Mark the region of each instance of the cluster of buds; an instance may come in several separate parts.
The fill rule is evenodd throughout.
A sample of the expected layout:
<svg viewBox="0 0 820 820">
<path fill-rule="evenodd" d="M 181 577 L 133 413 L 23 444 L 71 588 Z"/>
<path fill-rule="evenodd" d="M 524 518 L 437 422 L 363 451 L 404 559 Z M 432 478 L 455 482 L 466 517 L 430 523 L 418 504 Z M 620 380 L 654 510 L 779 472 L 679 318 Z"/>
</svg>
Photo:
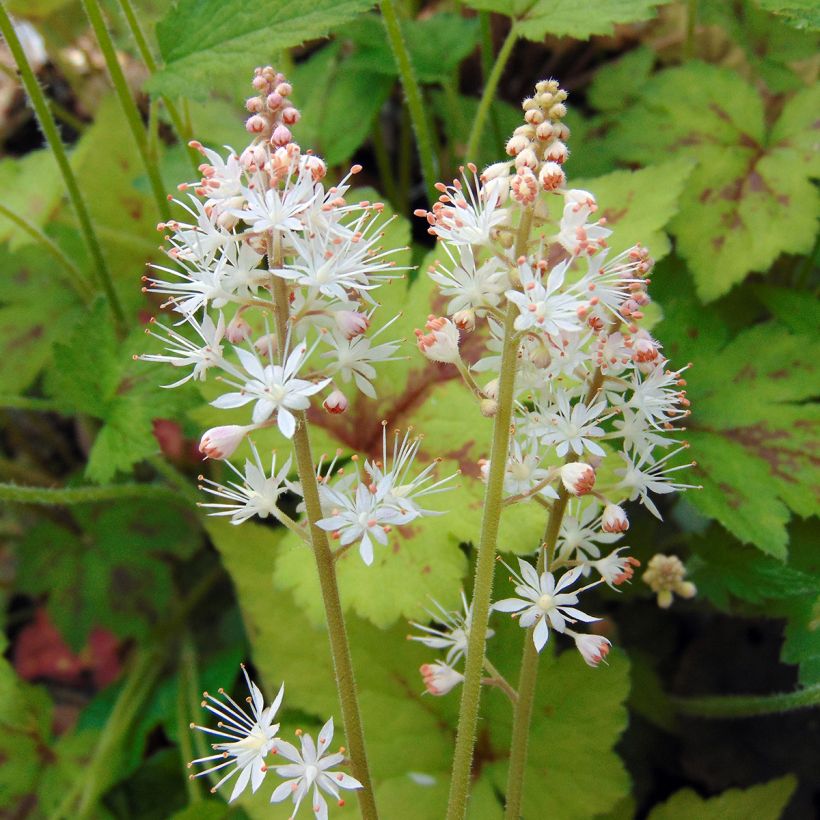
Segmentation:
<svg viewBox="0 0 820 820">
<path fill-rule="evenodd" d="M 220 688 L 221 699 L 204 692 L 201 706 L 219 719 L 217 730 L 191 723 L 190 728 L 223 739 L 212 744 L 214 754 L 191 761 L 187 766 L 204 765 L 203 769 L 191 775 L 191 779 L 219 772 L 223 776 L 211 790 L 212 794 L 236 776 L 229 799 L 232 803 L 249 787 L 255 794 L 271 771 L 282 779 L 271 795 L 270 802 L 275 803 L 291 798 L 294 805 L 291 817 L 295 816 L 303 799 L 313 791 L 310 803 L 316 818 L 328 818 L 328 808 L 323 792 L 332 796 L 341 807 L 345 805 L 338 789 L 355 790 L 363 788 L 359 781 L 344 772 L 329 770 L 345 761 L 345 750 L 342 746 L 338 752 L 329 752 L 335 728 L 332 717 L 324 724 L 315 740 L 300 729 L 296 733 L 301 742 L 300 749 L 278 736 L 279 724 L 273 722 L 284 698 L 284 683 L 270 705 L 266 707 L 264 695 L 241 666 L 250 694 L 246 699 L 249 709 L 244 708 Z M 287 762 L 270 766 L 268 762 L 274 755 Z"/>
<path fill-rule="evenodd" d="M 223 392 L 210 403 L 225 412 L 251 406 L 250 417 L 211 428 L 201 437 L 200 450 L 207 458 L 228 460 L 247 439 L 250 455 L 241 468 L 228 463 L 236 478 L 227 487 L 201 476 L 210 512 L 240 524 L 252 517 L 274 517 L 288 524 L 277 503 L 283 492 L 301 493 L 301 484 L 288 479 L 291 461 L 264 463 L 251 437 L 266 428 L 276 428 L 287 439 L 292 439 L 311 405 L 319 402 L 329 414 L 346 411 L 351 390 L 376 399 L 375 379 L 378 364 L 396 359 L 400 342 L 379 339 L 398 316 L 372 330 L 378 305 L 372 293 L 384 282 L 404 276 L 391 257 L 402 248 L 383 249 L 380 244 L 385 226 L 382 203 L 347 199 L 351 177 L 362 169 L 355 165 L 339 184 L 325 185 L 326 163 L 293 142 L 289 128 L 300 116 L 288 99 L 292 88 L 283 75 L 268 67 L 257 69 L 252 83 L 259 94 L 248 101 L 250 143 L 239 155 L 231 150 L 227 158 L 194 142 L 207 161 L 200 168 L 203 179 L 180 187 L 189 197 L 175 202 L 191 219 L 161 223 L 173 266 L 156 266 L 152 275 L 144 277 L 146 291 L 165 296 L 164 305 L 179 318 L 173 326 L 152 322 L 146 331 L 166 344 L 164 352 L 144 354 L 142 359 L 166 363 L 185 372 L 170 388 L 192 380 L 204 381 L 215 372 Z M 372 538 L 385 544 L 390 527 L 429 513 L 414 502 L 415 497 L 430 492 L 431 465 L 413 480 L 408 476 L 418 446 L 406 437 L 390 470 L 384 462 L 367 462 L 358 482 L 347 476 L 333 487 L 322 480 L 323 525 L 345 546 L 358 541 L 364 561 L 373 562 Z"/>
<path fill-rule="evenodd" d="M 428 317 L 425 331 L 417 331 L 419 352 L 431 360 L 456 364 L 484 416 L 497 412 L 501 380 L 510 376 L 501 369 L 505 332 L 511 321 L 517 350 L 513 391 L 513 430 L 504 475 L 505 506 L 537 503 L 545 507 L 574 498 L 562 520 L 557 543 L 549 546 L 548 565 L 542 573 L 525 561 L 512 574 L 519 597 L 498 602 L 495 610 L 517 613 L 521 626 L 534 626 L 534 641 L 541 650 L 551 630 L 573 635 L 568 624 L 591 619 L 574 606 L 580 592 L 602 582 L 614 588 L 630 580 L 638 563 L 622 545 L 601 549 L 622 539 L 630 526 L 624 503 L 637 500 L 659 519 L 662 514 L 653 498 L 690 487 L 677 479 L 678 471 L 690 466 L 678 457 L 688 445 L 679 438 L 681 421 L 689 414 L 682 369 L 673 369 L 648 329 L 642 325 L 653 263 L 648 251 L 639 244 L 612 255 L 608 243 L 612 232 L 604 219 L 596 219 L 597 203 L 592 192 L 568 188 L 562 165 L 567 158 L 566 93 L 553 81 L 538 83 L 534 96 L 523 101 L 524 121 L 506 145 L 513 160 L 496 163 L 480 174 L 470 165 L 450 186 L 438 185 L 441 195 L 431 212 L 418 211 L 439 241 L 438 261 L 428 270 L 446 303 L 445 315 Z M 606 655 L 604 639 L 577 636 L 575 641 L 585 660 Z M 462 341 L 467 333 L 474 336 L 469 362 L 462 357 Z M 560 218 L 551 219 L 548 199 L 561 197 Z M 485 481 L 491 470 L 489 460 L 478 463 Z M 572 583 L 582 577 L 589 579 L 583 587 L 571 590 Z"/>
<path fill-rule="evenodd" d="M 683 564 L 677 556 L 669 556 L 661 554 L 656 554 L 651 558 L 643 575 L 642 579 L 657 596 L 657 604 L 662 608 L 669 608 L 673 601 L 674 593 L 685 599 L 692 598 L 696 593 L 696 586 L 691 582 L 685 580 L 686 570 Z"/>
</svg>

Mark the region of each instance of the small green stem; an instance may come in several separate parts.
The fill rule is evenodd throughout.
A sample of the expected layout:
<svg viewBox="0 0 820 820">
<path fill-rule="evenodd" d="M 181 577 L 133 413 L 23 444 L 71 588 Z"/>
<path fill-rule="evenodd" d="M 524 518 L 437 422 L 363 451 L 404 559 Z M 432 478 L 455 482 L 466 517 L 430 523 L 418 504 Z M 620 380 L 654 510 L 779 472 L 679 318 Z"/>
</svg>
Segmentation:
<svg viewBox="0 0 820 820">
<path fill-rule="evenodd" d="M 323 517 L 314 462 L 312 456 L 306 414 L 302 411 L 296 413 L 297 427 L 293 437 L 294 450 L 307 519 L 310 526 L 310 538 L 316 563 L 324 605 L 337 688 L 354 777 L 364 786 L 357 793 L 362 820 L 377 820 L 378 816 L 373 786 L 368 765 L 365 742 L 352 661 L 336 575 L 335 562 L 329 543 L 327 533 L 315 524 Z M 289 323 L 289 295 L 287 282 L 281 277 L 273 276 L 274 311 L 279 353 L 282 358 L 285 354 Z M 281 267 L 282 260 L 278 237 L 273 237 L 269 251 L 272 268 Z"/>
<path fill-rule="evenodd" d="M 471 628 L 469 634 L 461 701 L 447 814 L 448 820 L 462 820 L 466 815 L 472 762 L 481 690 L 481 673 L 484 665 L 486 636 L 492 592 L 497 537 L 503 505 L 503 485 L 510 440 L 518 345 L 518 338 L 514 328 L 514 322 L 519 312 L 516 304 L 509 302 L 505 317 L 499 381 L 498 407 L 494 420 L 489 472 L 485 492 L 481 532 L 477 553 L 473 592 Z M 519 225 L 515 250 L 515 258 L 526 252 L 532 223 L 533 209 L 526 209 L 522 214 Z"/>
<path fill-rule="evenodd" d="M 176 709 L 179 746 L 183 767 L 187 767 L 190 762 L 194 759 L 193 740 L 190 730 L 191 717 L 188 694 L 193 685 L 192 673 L 195 668 L 195 650 L 189 630 L 185 630 L 180 650 L 178 667 Z M 190 804 L 203 800 L 201 791 L 196 779 L 186 776 L 185 782 Z"/>
<path fill-rule="evenodd" d="M 78 268 L 60 247 L 46 234 L 35 225 L 5 205 L 0 202 L 0 215 L 12 222 L 32 238 L 63 267 L 68 275 L 65 278 L 68 283 L 77 293 L 84 302 L 89 302 L 93 296 L 93 289 Z"/>
<path fill-rule="evenodd" d="M 92 258 L 98 281 L 105 293 L 117 326 L 121 332 L 125 330 L 126 321 L 124 312 L 116 292 L 86 205 L 69 162 L 68 156 L 45 96 L 29 63 L 10 18 L 2 1 L 0 0 L 0 30 L 16 62 L 22 83 L 30 100 L 41 129 L 57 163 L 67 189 L 68 196 L 76 213 L 82 235 Z"/>
<path fill-rule="evenodd" d="M 399 197 L 399 193 L 394 178 L 394 171 L 385 142 L 381 120 L 377 116 L 373 126 L 371 137 L 382 190 L 396 210 L 402 209 L 405 205 Z"/>
<path fill-rule="evenodd" d="M 489 683 L 501 689 L 508 697 L 512 704 L 516 703 L 518 699 L 517 691 L 512 687 L 506 679 L 494 665 L 485 656 L 484 663 L 484 667 L 490 676 Z"/>
<path fill-rule="evenodd" d="M 496 93 L 498 85 L 514 46 L 518 39 L 518 33 L 515 24 L 513 24 L 505 39 L 493 65 L 492 70 L 487 80 L 469 136 L 465 153 L 465 159 L 471 161 L 475 160 L 479 148 L 487 117 Z"/>
<path fill-rule="evenodd" d="M 170 211 L 164 185 L 161 178 L 157 164 L 151 160 L 147 134 L 138 108 L 129 88 L 122 68 L 119 62 L 113 41 L 104 20 L 98 0 L 83 0 L 83 5 L 106 63 L 107 69 L 125 117 L 135 141 L 149 180 L 150 185 L 161 217 L 165 220 L 170 219 Z"/>
<path fill-rule="evenodd" d="M 20 486 L 9 484 L 0 484 L 0 501 L 25 504 L 57 506 L 92 503 L 129 498 L 136 498 L 173 500 L 176 495 L 165 486 L 154 484 L 125 483 L 111 485 L 80 487 L 56 488 Z"/>
<path fill-rule="evenodd" d="M 741 718 L 776 714 L 820 705 L 820 684 L 815 684 L 793 692 L 758 696 L 718 696 L 671 698 L 672 703 L 680 713 L 705 718 Z"/>
<path fill-rule="evenodd" d="M 418 83 L 400 25 L 393 0 L 381 0 L 380 7 L 390 46 L 398 68 L 416 138 L 418 151 L 429 202 L 433 203 L 438 199 L 434 185 L 437 180 L 437 169 L 429 123 L 420 87 Z"/>
<path fill-rule="evenodd" d="M 60 412 L 61 408 L 58 402 L 51 399 L 22 396 L 14 396 L 0 395 L 0 408 L 7 409 L 12 409 L 41 412 Z"/>
<path fill-rule="evenodd" d="M 144 64 L 152 75 L 157 72 L 158 66 L 140 24 L 131 0 L 117 0 Z M 198 172 L 198 167 L 201 161 L 201 155 L 193 149 L 187 148 L 188 143 L 191 139 L 191 132 L 175 104 L 165 96 L 160 96 L 167 111 L 172 124 L 182 144 L 186 146 L 188 154 L 194 169 Z"/>
<path fill-rule="evenodd" d="M 684 55 L 687 60 L 693 59 L 695 55 L 695 37 L 698 15 L 698 8 L 699 4 L 698 0 L 688 0 L 687 8 L 686 27 L 686 37 L 684 47 Z"/>
</svg>

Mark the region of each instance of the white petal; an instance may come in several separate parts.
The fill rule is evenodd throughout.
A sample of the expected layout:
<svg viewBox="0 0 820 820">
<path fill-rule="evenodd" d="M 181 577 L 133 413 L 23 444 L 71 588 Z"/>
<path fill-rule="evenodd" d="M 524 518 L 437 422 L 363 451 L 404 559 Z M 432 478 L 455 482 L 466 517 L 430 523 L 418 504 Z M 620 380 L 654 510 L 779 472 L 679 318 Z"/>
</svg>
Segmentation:
<svg viewBox="0 0 820 820">
<path fill-rule="evenodd" d="M 286 438 L 291 439 L 295 433 L 296 425 L 296 418 L 285 408 L 283 407 L 279 409 L 277 416 L 277 421 L 279 429 Z"/>
<path fill-rule="evenodd" d="M 547 642 L 549 637 L 549 630 L 545 618 L 541 618 L 536 625 L 533 634 L 533 640 L 536 648 L 539 654 Z"/>
</svg>

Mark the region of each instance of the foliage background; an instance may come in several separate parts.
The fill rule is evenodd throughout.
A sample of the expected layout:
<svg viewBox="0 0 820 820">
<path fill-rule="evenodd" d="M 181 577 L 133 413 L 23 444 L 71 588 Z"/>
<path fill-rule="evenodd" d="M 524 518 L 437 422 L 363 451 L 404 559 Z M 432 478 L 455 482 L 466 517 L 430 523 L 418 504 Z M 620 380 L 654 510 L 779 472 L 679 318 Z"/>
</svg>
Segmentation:
<svg viewBox="0 0 820 820">
<path fill-rule="evenodd" d="M 820 688 L 820 557 L 812 515 L 817 509 L 817 212 L 820 11 L 812 0 L 692 0 L 686 3 L 651 0 L 478 0 L 432 3 L 398 3 L 440 178 L 451 178 L 463 158 L 484 88 L 500 77 L 473 162 L 496 161 L 520 115 L 516 105 L 538 79 L 554 75 L 570 92 L 570 184 L 594 191 L 622 246 L 641 240 L 660 261 L 653 279 L 655 331 L 673 362 L 693 361 L 688 380 L 693 409 L 687 434 L 703 488 L 667 505 L 663 525 L 633 508 L 629 542 L 638 558 L 674 551 L 685 559 L 700 596 L 661 612 L 642 583 L 596 602 L 617 649 L 608 667 L 590 672 L 571 651 L 543 658 L 525 810 L 526 818 L 810 818 L 820 812 L 820 721 L 815 710 L 777 712 L 791 702 L 772 695 Z M 127 314 L 127 335 L 118 334 L 103 303 L 82 286 L 91 268 L 54 162 L 43 143 L 7 55 L 0 87 L 3 207 L 39 228 L 74 260 L 82 279 L 67 271 L 14 221 L 0 215 L 0 500 L 0 598 L 3 626 L 0 645 L 0 818 L 77 816 L 78 799 L 87 816 L 121 818 L 269 816 L 264 800 L 229 808 L 187 778 L 184 762 L 201 752 L 186 726 L 200 717 L 199 692 L 235 683 L 240 660 L 249 658 L 268 690 L 287 681 L 286 732 L 337 710 L 312 565 L 281 529 L 248 523 L 239 530 L 197 515 L 197 437 L 214 412 L 198 389 L 159 390 L 167 375 L 130 357 L 151 347 L 142 329 L 159 305 L 139 290 L 144 264 L 158 259 L 157 202 L 80 3 L 71 0 L 12 0 L 8 10 L 43 36 L 47 57 L 39 68 Z M 303 117 L 295 134 L 338 168 L 361 161 L 364 181 L 401 216 L 427 203 L 413 128 L 381 19 L 369 0 L 135 2 L 133 8 L 158 65 L 146 68 L 117 2 L 102 3 L 128 80 L 144 119 L 146 146 L 168 192 L 195 175 L 160 98 L 171 100 L 189 133 L 211 146 L 243 146 L 242 104 L 251 67 L 267 61 L 288 70 Z M 485 453 L 489 423 L 461 408 L 454 372 L 422 362 L 408 344 L 408 360 L 392 364 L 381 382 L 391 387 L 376 409 L 356 406 L 340 420 L 317 417 L 317 449 L 372 450 L 383 417 L 424 430 L 427 458 L 442 455 L 466 471 L 447 518 L 435 519 L 370 570 L 350 560 L 340 570 L 382 812 L 391 818 L 440 816 L 446 793 L 457 698 L 421 698 L 417 668 L 427 654 L 404 640 L 407 618 L 422 617 L 428 594 L 454 605 L 468 570 L 481 502 L 474 461 Z M 471 818 L 500 818 L 510 714 L 499 693 L 486 692 Z M 388 289 L 406 337 L 430 310 L 432 291 L 424 278 Z M 423 271 L 431 247 L 422 222 L 401 217 L 390 232 Z M 514 678 L 521 631 L 499 619 L 489 653 Z M 540 525 L 524 512 L 502 528 L 502 550 L 528 551 Z M 765 696 L 744 705 L 728 695 Z"/>
</svg>

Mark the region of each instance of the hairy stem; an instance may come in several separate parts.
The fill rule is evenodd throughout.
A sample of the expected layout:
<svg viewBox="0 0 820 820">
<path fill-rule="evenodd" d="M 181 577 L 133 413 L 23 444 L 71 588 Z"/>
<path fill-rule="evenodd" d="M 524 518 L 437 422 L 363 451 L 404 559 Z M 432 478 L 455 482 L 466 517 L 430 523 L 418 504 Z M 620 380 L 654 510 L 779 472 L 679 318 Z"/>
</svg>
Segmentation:
<svg viewBox="0 0 820 820">
<path fill-rule="evenodd" d="M 42 132 L 55 158 L 67 189 L 67 193 L 78 219 L 80 230 L 93 262 L 97 280 L 105 293 L 119 331 L 124 331 L 126 322 L 124 312 L 116 292 L 84 199 L 80 191 L 65 148 L 45 96 L 29 63 L 4 4 L 0 1 L 0 30 L 16 62 L 22 83 L 30 100 Z"/>
<path fill-rule="evenodd" d="M 676 698 L 671 699 L 673 704 L 680 713 L 705 718 L 741 718 L 782 713 L 820 705 L 820 684 L 815 684 L 793 692 L 758 696 L 715 696 Z"/>
<path fill-rule="evenodd" d="M 394 0 L 381 0 L 380 7 L 392 53 L 396 62 L 410 115 L 412 126 L 415 134 L 421 167 L 429 201 L 432 205 L 438 198 L 434 186 L 437 179 L 436 163 L 430 127 L 421 92 L 398 19 Z"/>
<path fill-rule="evenodd" d="M 497 537 L 503 505 L 503 483 L 510 440 L 518 344 L 514 323 L 519 308 L 511 301 L 506 310 L 499 382 L 498 407 L 494 420 L 489 472 L 486 487 L 481 532 L 477 553 L 473 590 L 472 619 L 469 634 L 462 694 L 447 814 L 448 820 L 461 820 L 466 814 L 473 753 L 481 690 L 481 675 L 485 658 L 485 646 L 492 592 Z M 518 230 L 515 252 L 516 258 L 526 252 L 532 221 L 532 209 L 527 209 L 522 214 Z"/>
<path fill-rule="evenodd" d="M 487 118 L 499 83 L 514 46 L 518 39 L 518 34 L 515 24 L 513 24 L 504 41 L 494 63 L 486 83 L 470 133 L 465 152 L 465 160 L 475 161 L 477 153 L 486 123 Z"/>
<path fill-rule="evenodd" d="M 364 786 L 357 793 L 362 820 L 377 820 L 378 814 L 368 764 L 362 723 L 352 661 L 337 581 L 334 557 L 329 544 L 327 533 L 315 524 L 323 517 L 305 411 L 295 412 L 297 426 L 293 439 L 297 468 L 310 530 L 310 539 L 317 567 L 325 611 L 337 688 L 354 777 Z M 286 280 L 272 275 L 275 322 L 280 356 L 284 356 L 288 334 L 289 309 L 288 288 Z M 278 244 L 274 238 L 271 255 L 271 268 L 281 267 L 282 261 Z"/>
<path fill-rule="evenodd" d="M 171 217 L 167 198 L 157 163 L 152 160 L 146 130 L 139 111 L 129 88 L 122 68 L 118 60 L 113 41 L 105 23 L 98 0 L 83 0 L 83 5 L 106 63 L 107 69 L 122 109 L 139 151 L 161 217 L 164 221 Z"/>
</svg>

